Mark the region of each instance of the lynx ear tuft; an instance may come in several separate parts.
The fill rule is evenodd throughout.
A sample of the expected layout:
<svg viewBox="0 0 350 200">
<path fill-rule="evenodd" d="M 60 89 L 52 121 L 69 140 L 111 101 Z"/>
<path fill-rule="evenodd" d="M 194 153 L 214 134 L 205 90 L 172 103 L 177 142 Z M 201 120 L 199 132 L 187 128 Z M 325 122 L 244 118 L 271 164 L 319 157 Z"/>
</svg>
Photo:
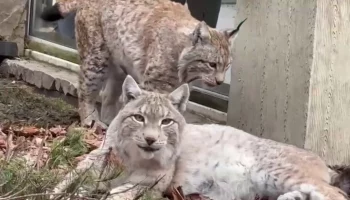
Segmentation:
<svg viewBox="0 0 350 200">
<path fill-rule="evenodd" d="M 237 28 L 229 32 L 230 31 L 226 31 L 225 33 L 227 37 L 229 40 L 229 41 L 233 42 L 236 38 L 239 32 L 240 28 L 242 25 L 247 19 L 247 18 L 245 19 L 241 22 L 238 24 Z"/>
</svg>

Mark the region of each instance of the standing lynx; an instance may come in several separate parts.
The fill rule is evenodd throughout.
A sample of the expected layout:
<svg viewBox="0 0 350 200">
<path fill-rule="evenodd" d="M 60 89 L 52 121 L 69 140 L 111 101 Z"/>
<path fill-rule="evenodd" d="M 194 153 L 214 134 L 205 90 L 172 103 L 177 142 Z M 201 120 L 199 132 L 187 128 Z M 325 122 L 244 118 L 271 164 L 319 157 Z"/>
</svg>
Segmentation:
<svg viewBox="0 0 350 200">
<path fill-rule="evenodd" d="M 142 89 L 167 93 L 183 83 L 188 83 L 199 78 L 210 86 L 215 86 L 224 82 L 225 74 L 231 63 L 230 46 L 236 37 L 243 20 L 236 29 L 231 31 L 219 31 L 209 27 L 205 22 L 200 22 L 192 17 L 188 9 L 183 5 L 166 0 L 59 0 L 56 4 L 44 10 L 41 16 L 45 21 L 53 21 L 61 19 L 70 12 L 76 11 L 75 24 L 78 51 L 82 62 L 80 71 L 79 92 L 79 114 L 83 124 L 90 124 L 93 120 L 103 126 L 110 123 L 120 108 L 118 101 L 121 91 L 120 87 L 127 73 L 131 75 L 140 85 Z M 102 98 L 101 122 L 95 106 L 97 96 L 103 84 L 103 79 L 107 79 Z"/>
<path fill-rule="evenodd" d="M 113 191 L 122 191 L 136 184 L 145 186 L 153 184 L 160 177 L 164 177 L 155 189 L 163 191 L 170 186 L 182 186 L 185 195 L 189 194 L 198 193 L 215 200 L 253 200 L 255 195 L 267 196 L 272 200 L 348 200 L 345 192 L 338 188 L 349 192 L 349 176 L 345 178 L 343 174 L 349 174 L 349 169 L 345 169 L 341 174 L 330 168 L 316 155 L 309 151 L 293 146 L 254 136 L 232 127 L 212 124 L 204 125 L 198 125 L 186 124 L 185 120 L 181 113 L 185 111 L 189 95 L 188 85 L 184 84 L 168 95 L 142 91 L 132 77 L 128 75 L 123 84 L 123 100 L 125 105 L 114 119 L 107 131 L 106 139 L 99 149 L 95 150 L 83 161 L 78 166 L 79 171 L 89 168 L 93 163 L 97 174 L 101 174 L 101 163 L 103 159 L 99 157 L 111 148 L 118 153 L 125 167 L 125 175 L 105 183 L 117 188 Z M 57 186 L 55 192 L 62 192 L 73 180 L 70 173 L 65 180 Z M 133 189 L 127 192 L 118 194 L 116 199 L 132 199 Z"/>
</svg>

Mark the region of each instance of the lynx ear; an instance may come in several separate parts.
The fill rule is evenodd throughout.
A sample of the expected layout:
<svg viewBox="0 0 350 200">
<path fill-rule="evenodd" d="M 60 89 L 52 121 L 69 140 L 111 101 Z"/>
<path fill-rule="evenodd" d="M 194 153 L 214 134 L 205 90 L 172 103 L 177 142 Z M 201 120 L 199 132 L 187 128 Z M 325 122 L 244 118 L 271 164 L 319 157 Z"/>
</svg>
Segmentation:
<svg viewBox="0 0 350 200">
<path fill-rule="evenodd" d="M 183 84 L 176 89 L 172 92 L 168 96 L 171 102 L 180 112 L 184 112 L 186 109 L 187 101 L 188 103 L 190 93 L 188 84 L 186 83 L 187 84 Z"/>
<path fill-rule="evenodd" d="M 237 36 L 241 26 L 247 19 L 246 17 L 246 19 L 239 23 L 236 29 L 235 29 L 231 31 L 225 31 L 225 34 L 227 38 L 228 38 L 231 43 L 235 41 L 233 40 L 235 40 Z"/>
<path fill-rule="evenodd" d="M 203 21 L 199 22 L 201 23 L 198 23 L 195 29 L 192 34 L 191 38 L 193 46 L 200 42 L 209 42 L 210 38 L 210 33 L 208 25 Z"/>
<path fill-rule="evenodd" d="M 123 83 L 122 88 L 122 95 L 124 104 L 128 103 L 129 101 L 133 100 L 138 97 L 141 93 L 142 92 L 137 83 L 132 77 L 133 76 L 127 75 Z"/>
</svg>

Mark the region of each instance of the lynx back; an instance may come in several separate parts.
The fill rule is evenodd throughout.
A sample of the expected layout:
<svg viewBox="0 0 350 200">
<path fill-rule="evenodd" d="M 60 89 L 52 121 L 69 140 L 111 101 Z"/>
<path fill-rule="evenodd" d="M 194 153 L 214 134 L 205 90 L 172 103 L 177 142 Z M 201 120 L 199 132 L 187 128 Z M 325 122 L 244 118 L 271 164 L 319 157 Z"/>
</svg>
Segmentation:
<svg viewBox="0 0 350 200">
<path fill-rule="evenodd" d="M 55 5 L 44 10 L 41 17 L 48 21 L 54 21 L 63 18 L 67 13 L 76 11 L 76 35 L 78 51 L 82 61 L 79 85 L 79 114 L 83 124 L 90 125 L 93 120 L 105 128 L 115 116 L 121 106 L 119 99 L 121 92 L 121 86 L 126 74 L 131 75 L 144 90 L 168 93 L 184 83 L 188 83 L 197 79 L 212 87 L 223 83 L 226 71 L 230 66 L 232 61 L 230 48 L 238 33 L 240 27 L 244 21 L 240 23 L 236 29 L 231 31 L 221 31 L 211 28 L 204 22 L 200 22 L 193 18 L 187 8 L 183 5 L 166 0 L 104 0 L 102 4 L 99 0 L 59 0 Z M 101 118 L 95 106 L 97 96 L 103 85 Z"/>
</svg>

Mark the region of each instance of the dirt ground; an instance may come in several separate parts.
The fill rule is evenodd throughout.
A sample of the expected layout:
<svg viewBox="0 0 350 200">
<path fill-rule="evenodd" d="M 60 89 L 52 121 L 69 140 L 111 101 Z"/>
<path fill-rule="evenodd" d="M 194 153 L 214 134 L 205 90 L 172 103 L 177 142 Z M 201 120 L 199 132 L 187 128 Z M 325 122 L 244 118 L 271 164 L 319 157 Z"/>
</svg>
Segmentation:
<svg viewBox="0 0 350 200">
<path fill-rule="evenodd" d="M 5 78 L 0 75 L 0 123 L 7 122 L 18 125 L 34 125 L 40 127 L 50 127 L 56 125 L 69 125 L 80 120 L 76 107 L 59 98 L 49 97 L 47 95 L 39 94 L 36 88 L 28 85 L 24 82 L 9 78 Z"/>
</svg>

